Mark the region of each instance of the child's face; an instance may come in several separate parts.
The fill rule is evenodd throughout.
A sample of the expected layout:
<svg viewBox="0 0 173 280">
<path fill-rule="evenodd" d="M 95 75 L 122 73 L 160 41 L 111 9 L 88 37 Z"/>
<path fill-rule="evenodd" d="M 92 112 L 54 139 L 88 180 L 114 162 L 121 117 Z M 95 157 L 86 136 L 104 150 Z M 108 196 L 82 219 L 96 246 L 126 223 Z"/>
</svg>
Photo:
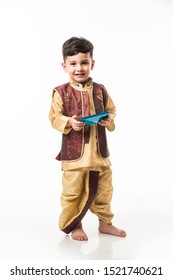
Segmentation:
<svg viewBox="0 0 173 280">
<path fill-rule="evenodd" d="M 65 72 L 69 74 L 70 78 L 71 78 L 77 82 L 82 83 L 86 81 L 89 77 L 90 73 L 90 70 L 92 70 L 94 66 L 95 61 L 90 57 L 90 53 L 78 53 L 77 55 L 69 56 L 67 56 L 65 62 L 61 64 Z"/>
</svg>

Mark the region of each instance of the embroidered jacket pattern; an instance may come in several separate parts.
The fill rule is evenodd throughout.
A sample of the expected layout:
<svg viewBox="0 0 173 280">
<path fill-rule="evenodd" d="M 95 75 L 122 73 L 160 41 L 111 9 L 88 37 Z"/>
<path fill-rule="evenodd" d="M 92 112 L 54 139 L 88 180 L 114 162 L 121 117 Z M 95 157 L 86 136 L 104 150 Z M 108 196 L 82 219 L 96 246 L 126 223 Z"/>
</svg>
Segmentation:
<svg viewBox="0 0 173 280">
<path fill-rule="evenodd" d="M 89 115 L 89 99 L 87 91 L 80 92 L 80 91 L 72 87 L 69 82 L 55 88 L 53 92 L 57 91 L 60 95 L 63 101 L 63 114 L 66 116 L 71 117 L 76 114 L 77 119 Z M 90 132 L 90 127 L 86 126 L 80 131 L 76 131 L 72 129 L 68 134 L 62 134 L 62 143 L 61 150 L 56 159 L 61 161 L 70 160 L 79 160 L 82 156 L 84 143 L 85 144 L 89 142 Z M 100 113 L 105 111 L 106 104 L 108 95 L 104 87 L 100 84 L 93 82 L 93 99 L 96 113 Z M 104 126 L 97 125 L 98 147 L 97 145 L 98 152 L 102 158 L 106 158 L 109 156 L 109 152 L 107 144 L 106 131 Z"/>
</svg>

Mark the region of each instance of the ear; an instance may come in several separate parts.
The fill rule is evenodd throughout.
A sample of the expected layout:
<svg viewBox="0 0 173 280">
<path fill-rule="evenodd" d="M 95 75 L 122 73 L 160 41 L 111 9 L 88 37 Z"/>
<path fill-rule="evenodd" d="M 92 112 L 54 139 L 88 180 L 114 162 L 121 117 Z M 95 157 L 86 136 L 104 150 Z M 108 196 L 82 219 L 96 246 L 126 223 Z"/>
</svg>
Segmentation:
<svg viewBox="0 0 173 280">
<path fill-rule="evenodd" d="M 63 69 L 66 74 L 68 71 L 66 64 L 64 62 L 61 64 Z"/>
<path fill-rule="evenodd" d="M 96 60 L 92 60 L 91 66 L 91 70 L 93 70 L 94 69 L 95 61 Z"/>
</svg>

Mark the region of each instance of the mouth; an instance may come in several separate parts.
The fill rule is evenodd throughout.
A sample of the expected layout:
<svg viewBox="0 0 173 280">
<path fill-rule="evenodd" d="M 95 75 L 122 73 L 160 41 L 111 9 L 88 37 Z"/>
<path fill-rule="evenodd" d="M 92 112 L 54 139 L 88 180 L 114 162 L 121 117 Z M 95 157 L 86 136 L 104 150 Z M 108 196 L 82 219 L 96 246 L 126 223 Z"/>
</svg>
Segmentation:
<svg viewBox="0 0 173 280">
<path fill-rule="evenodd" d="M 81 77 L 85 76 L 85 73 L 78 73 L 74 75 L 77 77 Z"/>
</svg>

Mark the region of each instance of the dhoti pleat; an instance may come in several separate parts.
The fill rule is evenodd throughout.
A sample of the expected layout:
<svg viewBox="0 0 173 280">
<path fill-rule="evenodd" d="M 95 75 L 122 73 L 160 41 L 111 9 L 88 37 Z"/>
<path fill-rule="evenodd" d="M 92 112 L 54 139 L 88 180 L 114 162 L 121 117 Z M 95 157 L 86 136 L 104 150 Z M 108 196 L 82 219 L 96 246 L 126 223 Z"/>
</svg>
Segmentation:
<svg viewBox="0 0 173 280">
<path fill-rule="evenodd" d="M 66 233 L 70 233 L 80 222 L 82 220 L 94 199 L 97 192 L 99 173 L 99 171 L 87 170 L 73 170 L 71 171 L 64 171 L 62 181 L 63 187 L 63 191 L 61 197 L 62 212 L 60 216 L 59 223 L 60 229 Z"/>
<path fill-rule="evenodd" d="M 61 197 L 61 201 L 62 211 L 60 215 L 59 222 L 59 226 L 61 230 L 68 234 L 79 224 L 89 209 L 98 216 L 98 218 L 106 223 L 110 224 L 113 217 L 112 210 L 111 212 L 110 204 L 112 197 L 112 172 L 110 168 L 102 168 L 98 171 L 80 168 L 82 169 L 64 171 L 62 177 L 63 191 Z"/>
</svg>

